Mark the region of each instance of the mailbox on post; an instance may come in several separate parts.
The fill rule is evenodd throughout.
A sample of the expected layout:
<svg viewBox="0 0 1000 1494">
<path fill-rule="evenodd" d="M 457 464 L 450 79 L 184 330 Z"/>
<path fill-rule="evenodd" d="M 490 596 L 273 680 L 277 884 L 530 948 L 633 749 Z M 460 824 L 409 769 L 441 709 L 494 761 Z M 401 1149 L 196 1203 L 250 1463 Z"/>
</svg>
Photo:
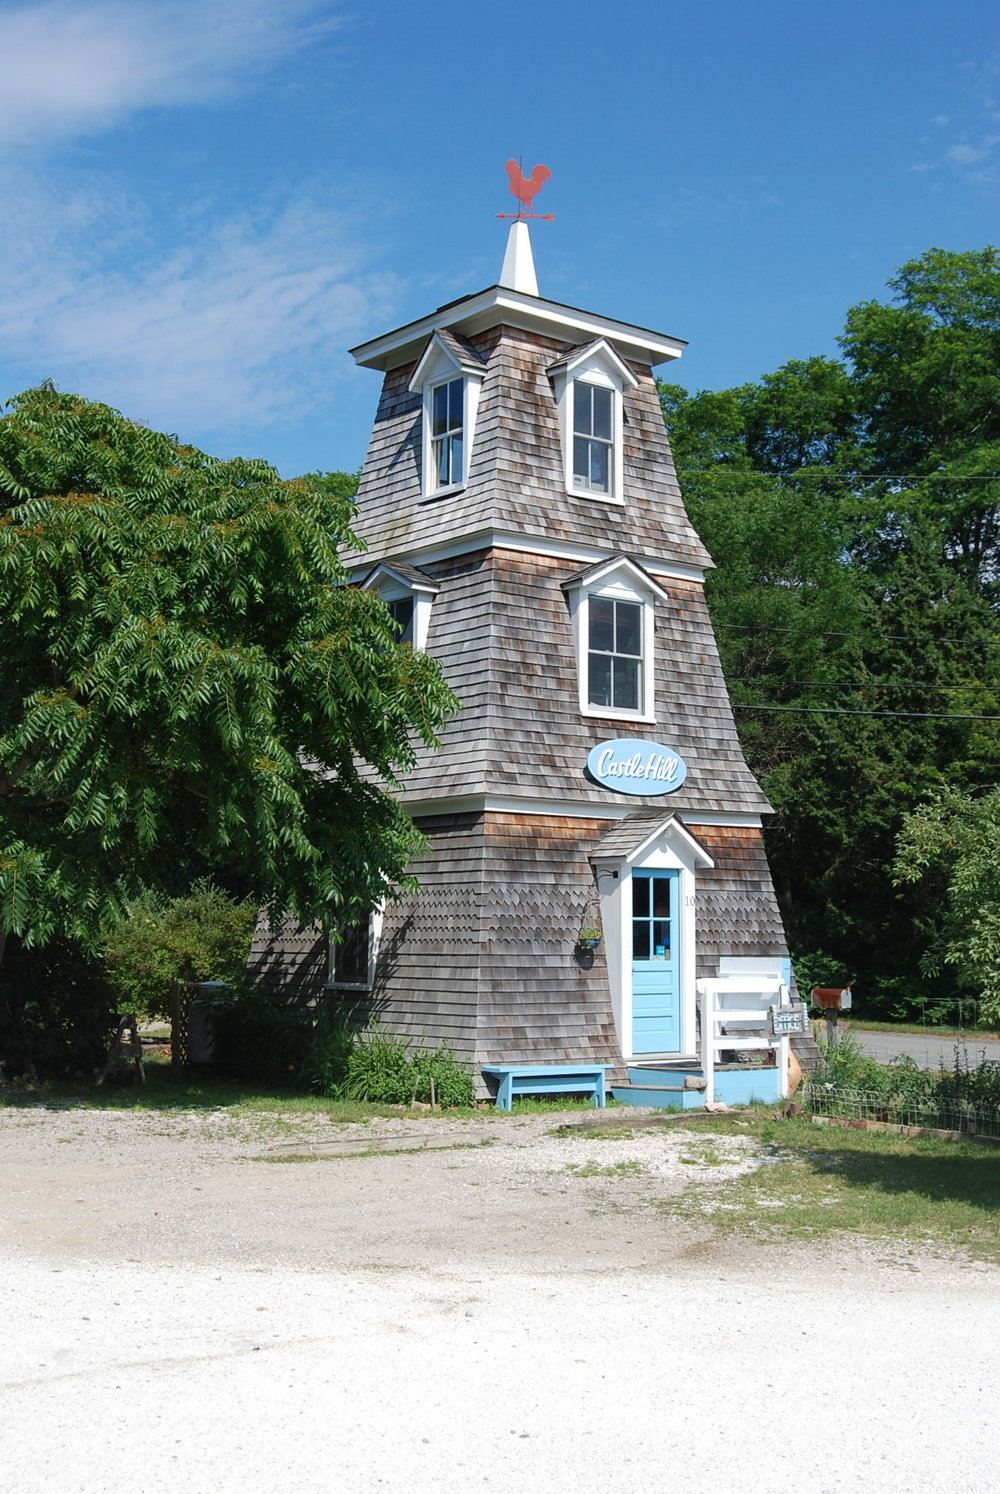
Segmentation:
<svg viewBox="0 0 1000 1494">
<path fill-rule="evenodd" d="M 851 988 L 852 981 L 848 981 L 844 987 L 812 987 L 810 994 L 812 1002 L 823 1011 L 826 1023 L 828 1046 L 833 1046 L 837 1040 L 837 1028 L 839 1012 L 850 1010 L 852 1005 Z"/>
</svg>

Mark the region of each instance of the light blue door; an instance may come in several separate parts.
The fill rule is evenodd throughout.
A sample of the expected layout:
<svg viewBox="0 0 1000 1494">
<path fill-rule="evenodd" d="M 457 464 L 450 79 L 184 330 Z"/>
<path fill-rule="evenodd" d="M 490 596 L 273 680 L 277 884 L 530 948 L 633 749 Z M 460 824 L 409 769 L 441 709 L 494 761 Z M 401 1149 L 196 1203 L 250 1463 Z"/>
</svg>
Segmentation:
<svg viewBox="0 0 1000 1494">
<path fill-rule="evenodd" d="M 634 871 L 632 878 L 632 1003 L 633 1053 L 671 1053 L 680 1050 L 679 1003 L 679 872 L 657 871 Z"/>
</svg>

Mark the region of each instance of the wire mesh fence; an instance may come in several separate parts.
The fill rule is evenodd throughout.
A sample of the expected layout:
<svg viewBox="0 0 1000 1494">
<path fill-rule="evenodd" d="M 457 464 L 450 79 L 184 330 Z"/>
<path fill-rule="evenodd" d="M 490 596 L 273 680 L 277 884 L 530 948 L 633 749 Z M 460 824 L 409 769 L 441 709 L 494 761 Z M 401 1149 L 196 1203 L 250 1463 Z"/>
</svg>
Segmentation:
<svg viewBox="0 0 1000 1494">
<path fill-rule="evenodd" d="M 819 1083 L 806 1085 L 804 1096 L 806 1106 L 812 1114 L 850 1120 L 882 1122 L 906 1127 L 935 1129 L 1000 1140 L 1000 1109 L 993 1105 L 971 1100 L 900 1094 L 888 1096 L 870 1091 L 848 1089 L 833 1085 Z"/>
</svg>

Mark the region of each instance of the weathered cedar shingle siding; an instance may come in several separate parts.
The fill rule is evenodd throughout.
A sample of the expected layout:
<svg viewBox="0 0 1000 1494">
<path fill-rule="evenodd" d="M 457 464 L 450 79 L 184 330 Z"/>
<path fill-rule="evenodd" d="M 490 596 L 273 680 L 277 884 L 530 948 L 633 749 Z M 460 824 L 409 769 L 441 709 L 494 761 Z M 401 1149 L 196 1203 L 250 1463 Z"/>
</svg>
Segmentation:
<svg viewBox="0 0 1000 1494">
<path fill-rule="evenodd" d="M 671 601 L 656 606 L 656 722 L 648 725 L 580 715 L 579 679 L 570 614 L 561 583 L 575 571 L 568 563 L 514 551 L 491 550 L 423 567 L 441 587 L 433 605 L 427 644 L 462 703 L 462 710 L 445 728 L 439 750 L 418 748 L 416 768 L 408 775 L 403 803 L 444 796 L 489 793 L 541 798 L 567 796 L 599 806 L 621 805 L 620 796 L 583 777 L 587 753 L 600 738 L 627 734 L 667 742 L 685 759 L 689 777 L 669 805 L 685 817 L 708 811 L 768 812 L 769 806 L 743 759 L 700 584 L 692 581 L 664 579 L 660 583 Z M 633 806 L 663 804 L 663 799 L 636 797 Z"/>
<path fill-rule="evenodd" d="M 415 363 L 387 373 L 358 493 L 359 514 L 354 528 L 367 545 L 365 562 L 406 555 L 419 564 L 418 551 L 449 543 L 456 534 L 491 528 L 516 531 L 528 537 L 588 544 L 613 552 L 702 566 L 712 563 L 684 512 L 652 373 L 648 366 L 629 364 L 640 385 L 624 395 L 624 505 L 566 493 L 555 393 L 546 369 L 568 344 L 503 326 L 470 339 L 489 361 L 480 399 L 471 467 L 463 491 L 438 499 L 421 501 L 421 396 L 407 390 Z"/>
</svg>

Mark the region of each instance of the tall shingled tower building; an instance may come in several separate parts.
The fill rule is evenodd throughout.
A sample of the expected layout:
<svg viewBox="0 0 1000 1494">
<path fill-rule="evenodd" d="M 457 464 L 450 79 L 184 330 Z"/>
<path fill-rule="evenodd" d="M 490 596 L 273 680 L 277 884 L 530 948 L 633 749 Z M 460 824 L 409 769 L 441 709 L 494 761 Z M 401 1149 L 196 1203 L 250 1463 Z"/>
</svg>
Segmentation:
<svg viewBox="0 0 1000 1494">
<path fill-rule="evenodd" d="M 325 947 L 304 929 L 254 953 L 258 970 L 369 1002 L 385 1025 L 430 1047 L 444 1043 L 470 1064 L 589 1061 L 619 1065 L 632 1057 L 693 1055 L 697 1049 L 695 979 L 717 974 L 722 957 L 788 956 L 762 841 L 761 818 L 770 808 L 742 756 L 703 593 L 708 556 L 685 514 L 654 382 L 654 368 L 681 355 L 677 339 L 539 296 L 526 222 L 514 221 L 499 282 L 353 349 L 358 364 L 383 373 L 383 386 L 358 493 L 357 531 L 367 550 L 345 557 L 354 581 L 383 595 L 405 640 L 435 656 L 462 704 L 436 751 L 421 750 L 402 799 L 432 848 L 413 867 L 420 891 L 380 911 L 327 959 Z M 584 927 L 601 927 L 604 942 L 594 955 L 577 946 Z"/>
</svg>

